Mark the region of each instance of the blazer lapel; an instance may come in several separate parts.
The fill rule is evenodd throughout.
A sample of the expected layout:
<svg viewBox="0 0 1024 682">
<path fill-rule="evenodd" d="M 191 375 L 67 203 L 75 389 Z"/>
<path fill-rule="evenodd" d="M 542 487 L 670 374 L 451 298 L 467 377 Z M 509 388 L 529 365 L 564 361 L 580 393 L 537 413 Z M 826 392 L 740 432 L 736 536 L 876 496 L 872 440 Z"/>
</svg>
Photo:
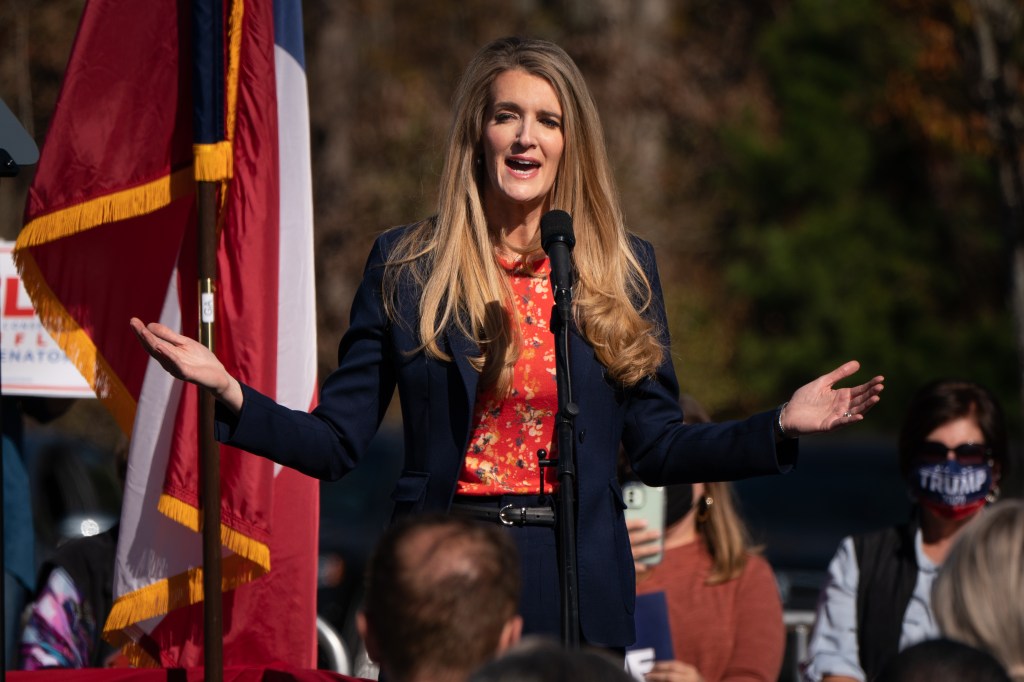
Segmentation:
<svg viewBox="0 0 1024 682">
<path fill-rule="evenodd" d="M 478 356 L 480 351 L 478 345 L 456 329 L 449 329 L 446 335 L 450 352 L 459 371 L 470 406 L 475 405 L 476 396 L 479 379 L 479 373 L 470 363 L 469 358 Z"/>
</svg>

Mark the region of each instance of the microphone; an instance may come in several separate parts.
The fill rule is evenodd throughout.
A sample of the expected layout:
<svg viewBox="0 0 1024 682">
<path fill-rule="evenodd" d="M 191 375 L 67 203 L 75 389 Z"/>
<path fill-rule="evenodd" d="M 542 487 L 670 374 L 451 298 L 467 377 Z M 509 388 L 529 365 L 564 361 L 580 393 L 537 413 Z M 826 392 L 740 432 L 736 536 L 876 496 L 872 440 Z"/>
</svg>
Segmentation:
<svg viewBox="0 0 1024 682">
<path fill-rule="evenodd" d="M 570 254 L 575 244 L 572 218 L 567 212 L 560 210 L 553 210 L 544 214 L 540 219 L 541 241 L 542 247 L 549 258 L 551 269 L 550 277 L 553 289 L 553 293 L 557 301 L 560 292 L 570 293 L 572 280 L 572 270 Z"/>
</svg>

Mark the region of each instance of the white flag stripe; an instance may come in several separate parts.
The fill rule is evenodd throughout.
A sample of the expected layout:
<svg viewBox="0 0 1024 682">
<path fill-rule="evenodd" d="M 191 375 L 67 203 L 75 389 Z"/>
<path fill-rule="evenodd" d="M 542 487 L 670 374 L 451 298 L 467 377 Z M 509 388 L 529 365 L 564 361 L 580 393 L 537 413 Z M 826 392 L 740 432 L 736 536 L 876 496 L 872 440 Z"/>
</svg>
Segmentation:
<svg viewBox="0 0 1024 682">
<path fill-rule="evenodd" d="M 284 49 L 275 45 L 275 60 L 277 95 L 280 167 L 280 225 L 279 260 L 282 286 L 287 288 L 279 293 L 277 401 L 294 409 L 308 409 L 316 390 L 316 356 L 315 277 L 313 247 L 313 211 L 307 90 L 305 76 L 300 64 Z"/>
<path fill-rule="evenodd" d="M 162 368 L 156 360 L 150 358 L 147 365 L 130 445 L 128 466 L 122 506 L 114 589 L 115 598 L 131 593 L 170 575 L 183 572 L 188 566 L 197 564 L 196 555 L 202 551 L 195 534 L 158 512 L 157 506 L 168 460 L 177 404 L 180 399 L 182 386 Z M 171 275 L 160 317 L 161 323 L 175 330 L 181 330 L 181 314 L 177 285 L 178 273 L 175 269 Z M 148 633 L 160 621 L 159 617 L 138 625 Z M 145 543 L 137 538 L 147 538 Z"/>
</svg>

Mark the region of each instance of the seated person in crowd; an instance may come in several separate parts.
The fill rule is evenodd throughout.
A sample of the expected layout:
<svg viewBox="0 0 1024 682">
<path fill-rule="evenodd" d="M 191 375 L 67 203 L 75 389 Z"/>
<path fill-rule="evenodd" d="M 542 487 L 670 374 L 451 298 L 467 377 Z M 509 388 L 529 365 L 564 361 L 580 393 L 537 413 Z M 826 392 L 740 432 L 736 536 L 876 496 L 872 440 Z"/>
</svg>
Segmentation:
<svg viewBox="0 0 1024 682">
<path fill-rule="evenodd" d="M 72 539 L 60 546 L 52 557 L 41 566 L 37 580 L 37 591 L 29 607 L 19 647 L 20 668 L 24 669 L 122 667 L 129 664 L 121 652 L 102 639 L 102 629 L 113 603 L 113 583 L 119 523 L 97 535 Z M 114 454 L 118 477 L 122 485 L 125 479 L 128 448 L 124 440 Z"/>
<path fill-rule="evenodd" d="M 936 582 L 933 594 L 933 607 L 939 627 L 944 636 L 963 642 L 988 652 L 1000 661 L 1014 682 L 1024 682 L 1024 501 L 1016 499 L 999 502 L 983 513 L 956 541 Z"/>
<path fill-rule="evenodd" d="M 658 550 L 650 542 L 661 534 L 655 529 L 644 529 L 635 521 L 628 522 L 637 578 L 637 594 L 665 592 L 675 660 L 657 662 L 645 678 L 651 682 L 715 682 L 740 679 L 773 682 L 778 679 L 786 647 L 780 594 L 770 565 L 751 545 L 746 526 L 737 511 L 729 483 L 715 482 L 667 486 L 663 559 L 653 566 L 638 561 Z M 692 424 L 711 420 L 697 401 L 683 395 L 682 402 L 685 419 Z"/>
<path fill-rule="evenodd" d="M 97 535 L 70 540 L 59 548 L 54 556 L 43 565 L 40 571 L 37 594 L 27 609 L 28 615 L 21 637 L 19 652 L 21 669 L 119 667 L 126 663 L 117 650 L 101 638 L 102 628 L 112 605 L 113 574 L 119 526 L 115 526 Z"/>
<path fill-rule="evenodd" d="M 932 584 L 956 537 L 979 517 L 981 510 L 998 496 L 998 481 L 1007 461 L 1007 437 L 1002 410 L 989 390 L 971 381 L 941 380 L 923 386 L 909 406 L 899 438 L 900 469 L 915 505 L 910 523 L 843 539 L 829 567 L 829 577 L 821 594 L 803 673 L 808 682 L 864 681 L 875 679 L 886 662 L 907 646 L 940 635 L 932 610 Z"/>
<path fill-rule="evenodd" d="M 365 602 L 356 622 L 370 658 L 379 665 L 388 682 L 463 682 L 472 671 L 519 640 L 523 621 L 517 612 L 521 588 L 518 550 L 508 535 L 497 524 L 485 524 L 458 517 L 428 514 L 404 519 L 388 528 L 377 545 L 367 569 Z"/>
<path fill-rule="evenodd" d="M 632 677 L 623 668 L 620 661 L 604 650 L 590 648 L 574 649 L 563 648 L 557 641 L 545 637 L 530 636 L 497 658 L 483 666 L 469 677 L 470 682 L 633 682 Z"/>
<path fill-rule="evenodd" d="M 1000 662 L 988 653 L 972 646 L 949 639 L 939 638 L 918 643 L 907 648 L 889 660 L 875 682 L 965 682 L 1012 682 Z"/>
</svg>

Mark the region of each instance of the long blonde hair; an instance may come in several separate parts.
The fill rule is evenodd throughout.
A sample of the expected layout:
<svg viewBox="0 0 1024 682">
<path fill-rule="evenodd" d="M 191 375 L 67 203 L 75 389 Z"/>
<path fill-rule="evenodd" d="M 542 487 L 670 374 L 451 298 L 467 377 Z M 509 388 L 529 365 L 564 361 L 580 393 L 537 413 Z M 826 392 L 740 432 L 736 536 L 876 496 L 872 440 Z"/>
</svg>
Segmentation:
<svg viewBox="0 0 1024 682">
<path fill-rule="evenodd" d="M 750 534 L 734 499 L 731 483 L 726 482 L 704 482 L 704 493 L 696 501 L 695 529 L 712 559 L 712 568 L 706 580 L 707 585 L 720 584 L 739 577 L 742 573 L 750 555 L 761 553 L 761 547 L 752 545 Z M 701 403 L 689 394 L 683 394 L 680 398 L 685 424 L 710 423 L 712 419 Z"/>
<path fill-rule="evenodd" d="M 704 492 L 700 499 L 696 500 L 697 510 L 696 527 L 697 533 L 704 543 L 712 560 L 712 568 L 706 581 L 708 585 L 720 584 L 739 577 L 742 573 L 750 555 L 760 553 L 761 548 L 752 545 L 748 529 L 738 511 L 728 482 L 704 482 Z M 706 498 L 711 498 L 712 503 L 704 507 Z"/>
<path fill-rule="evenodd" d="M 496 236 L 489 231 L 482 204 L 482 193 L 486 180 L 479 162 L 484 121 L 493 81 L 504 71 L 518 69 L 547 80 L 556 92 L 563 109 L 564 150 L 551 196 L 551 208 L 561 208 L 574 217 L 576 244 L 574 252 L 577 281 L 574 291 L 574 320 L 613 380 L 630 387 L 655 372 L 665 352 L 653 322 L 645 316 L 652 299 L 651 286 L 631 247 L 623 221 L 597 110 L 576 63 L 559 47 L 547 41 L 502 38 L 487 45 L 472 59 L 455 92 L 453 123 L 449 133 L 437 215 L 408 229 L 388 257 L 384 281 L 384 301 L 390 319 L 398 321 L 396 298 L 399 280 L 408 277 L 421 289 L 418 324 L 421 349 L 433 358 L 449 360 L 438 340 L 451 324 L 480 345 L 481 355 L 471 360 L 482 374 L 481 381 L 507 391 L 512 368 L 518 356 L 519 332 L 508 282 L 495 257 Z"/>
</svg>

